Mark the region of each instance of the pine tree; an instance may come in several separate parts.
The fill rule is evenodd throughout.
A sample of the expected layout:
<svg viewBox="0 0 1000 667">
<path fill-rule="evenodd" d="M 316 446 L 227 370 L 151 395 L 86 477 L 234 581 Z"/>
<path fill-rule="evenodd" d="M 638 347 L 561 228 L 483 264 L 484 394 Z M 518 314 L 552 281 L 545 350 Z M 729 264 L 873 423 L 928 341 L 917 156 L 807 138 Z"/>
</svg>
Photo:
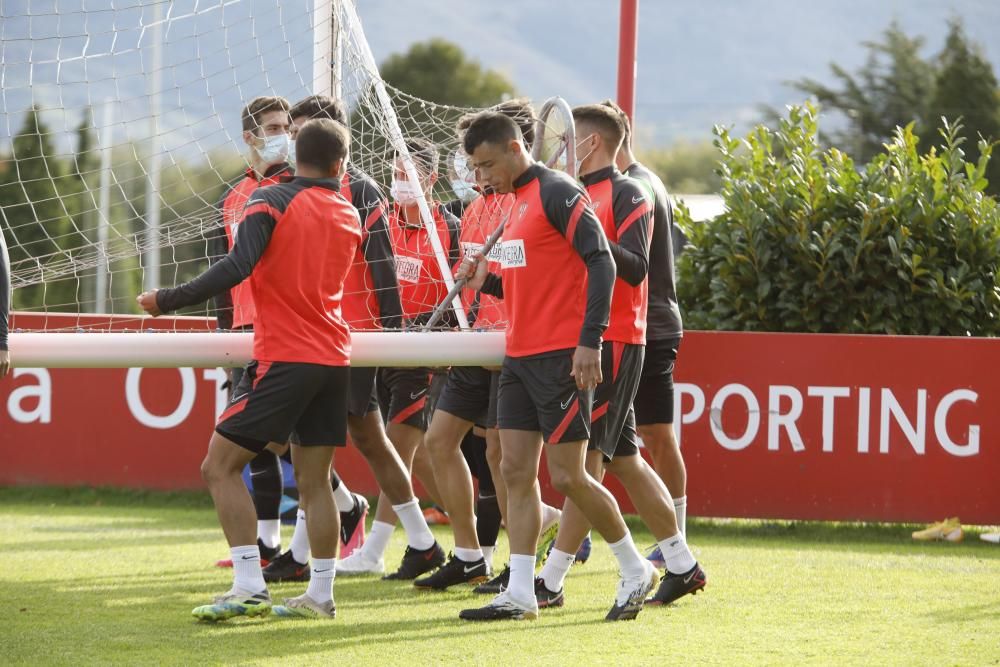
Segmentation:
<svg viewBox="0 0 1000 667">
<path fill-rule="evenodd" d="M 0 202 L 5 203 L 2 208 L 4 233 L 7 240 L 13 270 L 44 276 L 45 266 L 61 258 L 61 249 L 71 246 L 76 239 L 72 217 L 72 204 L 62 197 L 73 190 L 66 166 L 58 159 L 49 130 L 42 121 L 39 108 L 34 107 L 28 111 L 24 125 L 12 142 L 13 151 L 6 168 L 0 172 Z M 30 286 L 19 289 L 14 293 L 13 307 L 23 309 L 55 308 L 72 310 L 76 301 L 76 286 L 73 280 L 56 281 L 47 284 L 42 280 Z"/>
<path fill-rule="evenodd" d="M 962 147 L 969 162 L 977 163 L 980 156 L 978 142 L 981 137 L 989 142 L 1000 141 L 1000 87 L 992 67 L 979 46 L 969 42 L 959 21 L 953 20 L 944 47 L 936 59 L 937 65 L 934 94 L 929 105 L 927 122 L 929 127 L 922 131 L 925 145 L 939 144 L 941 137 L 939 129 L 944 127 L 944 118 L 953 126 L 959 118 L 963 127 L 961 134 L 965 141 Z M 986 173 L 989 183 L 988 192 L 1000 195 L 1000 160 L 993 160 Z"/>
</svg>

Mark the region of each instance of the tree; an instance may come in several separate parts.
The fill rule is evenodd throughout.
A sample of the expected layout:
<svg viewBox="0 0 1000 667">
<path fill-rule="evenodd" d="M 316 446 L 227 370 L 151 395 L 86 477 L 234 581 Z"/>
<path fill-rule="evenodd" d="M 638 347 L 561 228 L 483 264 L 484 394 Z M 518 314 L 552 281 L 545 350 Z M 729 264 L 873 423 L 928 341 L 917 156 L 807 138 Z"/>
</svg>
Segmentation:
<svg viewBox="0 0 1000 667">
<path fill-rule="evenodd" d="M 719 161 L 719 153 L 710 142 L 698 143 L 680 142 L 665 148 L 647 148 L 639 151 L 639 159 L 661 177 L 671 192 L 681 194 L 708 194 L 718 192 L 720 187 L 720 178 L 717 172 Z"/>
<path fill-rule="evenodd" d="M 978 45 L 970 44 L 959 21 L 953 20 L 943 49 L 937 58 L 937 68 L 934 93 L 929 104 L 927 115 L 929 128 L 924 130 L 925 135 L 936 138 L 949 120 L 961 119 L 963 129 L 959 136 L 965 140 L 963 147 L 969 161 L 975 163 L 979 161 L 980 155 L 978 144 L 979 136 L 991 141 L 1000 141 L 1000 86 L 991 66 Z M 990 183 L 989 192 L 1000 195 L 1000 160 L 991 162 L 986 175 Z M 937 142 L 926 142 L 930 145 Z"/>
<path fill-rule="evenodd" d="M 74 231 L 73 217 L 76 212 L 72 194 L 80 190 L 66 165 L 57 157 L 50 132 L 41 119 L 39 108 L 33 107 L 27 114 L 24 125 L 13 141 L 12 168 L 5 169 L 0 175 L 0 198 L 4 229 L 8 243 L 13 271 L 34 276 L 32 284 L 15 291 L 13 307 L 75 310 L 77 300 L 75 279 L 46 281 L 47 268 L 64 258 L 62 250 L 71 247 L 78 238 Z"/>
<path fill-rule="evenodd" d="M 843 88 L 836 89 L 807 78 L 792 84 L 795 88 L 814 97 L 824 109 L 841 112 L 847 118 L 847 127 L 824 138 L 826 143 L 837 146 L 862 163 L 866 163 L 883 149 L 883 144 L 890 140 L 897 127 L 903 127 L 913 121 L 924 127 L 935 83 L 935 68 L 920 55 L 925 42 L 924 37 L 910 37 L 894 22 L 885 30 L 882 41 L 862 42 L 868 53 L 866 63 L 853 75 L 837 64 L 831 63 L 831 71 Z"/>
<path fill-rule="evenodd" d="M 504 75 L 492 70 L 485 70 L 478 62 L 468 59 L 459 46 L 439 37 L 425 42 L 415 44 L 404 54 L 392 54 L 381 64 L 380 71 L 383 79 L 392 86 L 421 99 L 445 105 L 465 107 L 481 107 L 495 104 L 514 94 L 514 86 Z"/>
</svg>

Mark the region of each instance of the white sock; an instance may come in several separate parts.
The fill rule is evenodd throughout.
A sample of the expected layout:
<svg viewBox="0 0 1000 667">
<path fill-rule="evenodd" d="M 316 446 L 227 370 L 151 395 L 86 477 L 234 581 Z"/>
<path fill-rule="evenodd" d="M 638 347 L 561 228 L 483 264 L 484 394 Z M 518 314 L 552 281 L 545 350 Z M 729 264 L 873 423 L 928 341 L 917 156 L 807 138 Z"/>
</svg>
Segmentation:
<svg viewBox="0 0 1000 667">
<path fill-rule="evenodd" d="M 382 559 L 395 528 L 394 524 L 391 524 L 375 520 L 372 525 L 362 549 L 365 556 L 376 561 Z"/>
<path fill-rule="evenodd" d="M 454 553 L 456 557 L 464 562 L 469 563 L 477 562 L 485 557 L 482 548 L 473 549 L 458 547 L 454 547 Z"/>
<path fill-rule="evenodd" d="M 335 558 L 325 559 L 314 558 L 312 562 L 311 575 L 306 592 L 308 596 L 318 603 L 323 603 L 332 600 L 333 584 L 335 573 Z"/>
<path fill-rule="evenodd" d="M 526 603 L 535 601 L 534 584 L 535 554 L 528 555 L 512 554 L 510 558 L 510 578 L 508 590 L 510 595 L 518 602 Z"/>
<path fill-rule="evenodd" d="M 686 524 L 687 502 L 687 496 L 682 496 L 673 499 L 674 506 L 676 517 L 678 527 L 682 535 L 686 536 Z"/>
<path fill-rule="evenodd" d="M 262 573 L 259 548 L 257 544 L 233 547 L 230 549 L 233 563 L 234 581 L 233 588 L 246 592 L 255 593 L 266 590 L 267 586 L 263 578 Z"/>
<path fill-rule="evenodd" d="M 646 571 L 646 565 L 647 561 L 640 555 L 634 543 L 630 532 L 626 532 L 625 536 L 619 541 L 609 545 L 617 560 L 623 577 L 628 578 L 633 578 L 643 576 Z"/>
<path fill-rule="evenodd" d="M 273 549 L 280 546 L 280 518 L 273 520 L 258 520 L 258 529 L 257 531 L 258 537 L 265 546 Z"/>
<path fill-rule="evenodd" d="M 431 548 L 436 541 L 428 526 L 419 506 L 418 500 L 415 498 L 408 502 L 398 505 L 392 505 L 394 510 L 407 535 L 408 544 L 416 550 L 425 550 Z"/>
<path fill-rule="evenodd" d="M 569 571 L 575 560 L 575 554 L 567 553 L 553 548 L 547 558 L 539 575 L 544 581 L 547 588 L 553 592 L 557 592 L 563 588 L 564 581 Z"/>
<path fill-rule="evenodd" d="M 661 551 L 664 557 L 667 571 L 674 574 L 683 574 L 688 572 L 696 565 L 696 561 L 690 551 L 683 534 L 678 532 L 678 534 L 658 542 Z"/>
<path fill-rule="evenodd" d="M 304 510 L 299 509 L 297 513 L 297 517 L 290 545 L 290 549 L 293 557 L 296 562 L 305 564 L 309 562 L 310 547 L 306 523 L 306 515 Z"/>
<path fill-rule="evenodd" d="M 482 546 L 481 549 L 484 558 L 486 562 L 488 568 L 492 569 L 492 565 L 493 557 L 496 547 L 495 546 Z"/>
<path fill-rule="evenodd" d="M 355 505 L 355 500 L 354 496 L 349 490 L 343 482 L 333 491 L 337 507 L 339 512 L 348 512 L 354 509 Z"/>
</svg>

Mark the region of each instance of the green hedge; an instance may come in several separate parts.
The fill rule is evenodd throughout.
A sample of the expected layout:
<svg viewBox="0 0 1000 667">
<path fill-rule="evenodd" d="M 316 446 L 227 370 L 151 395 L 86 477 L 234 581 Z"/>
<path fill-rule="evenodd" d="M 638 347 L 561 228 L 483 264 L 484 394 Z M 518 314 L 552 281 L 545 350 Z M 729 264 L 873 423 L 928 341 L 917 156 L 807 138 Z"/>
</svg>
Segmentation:
<svg viewBox="0 0 1000 667">
<path fill-rule="evenodd" d="M 818 141 L 815 107 L 793 107 L 776 131 L 760 126 L 742 141 L 717 127 L 715 144 L 721 154 L 722 195 L 729 210 L 711 222 L 694 223 L 681 205 L 676 217 L 692 244 L 678 260 L 679 298 L 689 329 L 993 336 L 1000 332 L 1000 282 L 1000 212 L 994 199 L 983 194 L 992 145 L 980 141 L 981 158 L 977 164 L 966 164 L 955 125 L 942 130 L 942 148 L 921 155 L 911 126 L 898 129 L 892 142 L 862 170 L 838 149 L 823 150 Z"/>
</svg>

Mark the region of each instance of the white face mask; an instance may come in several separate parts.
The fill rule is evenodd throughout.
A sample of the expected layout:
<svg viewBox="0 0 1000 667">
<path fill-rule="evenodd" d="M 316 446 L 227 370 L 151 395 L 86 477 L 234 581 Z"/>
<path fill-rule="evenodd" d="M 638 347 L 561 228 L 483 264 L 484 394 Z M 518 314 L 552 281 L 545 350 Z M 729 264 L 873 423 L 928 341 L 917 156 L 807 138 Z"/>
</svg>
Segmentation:
<svg viewBox="0 0 1000 667">
<path fill-rule="evenodd" d="M 291 141 L 288 134 L 282 134 L 265 137 L 263 139 L 263 147 L 254 147 L 261 161 L 268 165 L 273 165 L 278 164 L 287 160 L 290 152 Z"/>
<path fill-rule="evenodd" d="M 422 193 L 408 180 L 399 180 L 394 178 L 391 185 L 390 192 L 393 199 L 402 206 L 409 206 L 417 202 L 420 198 Z"/>
<path fill-rule="evenodd" d="M 478 192 L 475 186 L 473 171 L 469 169 L 468 160 L 464 153 L 457 150 L 453 157 L 452 166 L 449 182 L 453 191 L 458 198 L 464 202 L 469 203 L 478 196 Z"/>
<path fill-rule="evenodd" d="M 294 140 L 290 140 L 286 160 L 294 168 L 296 161 L 296 143 Z"/>
<path fill-rule="evenodd" d="M 468 203 L 475 199 L 479 194 L 474 185 L 464 180 L 456 180 L 450 180 L 450 184 L 456 196 L 463 202 Z"/>
<path fill-rule="evenodd" d="M 584 157 L 579 157 L 580 144 L 581 144 L 590 139 L 593 135 L 589 135 L 580 142 L 579 141 L 576 147 L 577 157 L 575 163 L 575 174 L 578 179 L 581 175 L 580 172 L 583 162 L 594 152 L 595 148 L 591 148 Z"/>
</svg>

